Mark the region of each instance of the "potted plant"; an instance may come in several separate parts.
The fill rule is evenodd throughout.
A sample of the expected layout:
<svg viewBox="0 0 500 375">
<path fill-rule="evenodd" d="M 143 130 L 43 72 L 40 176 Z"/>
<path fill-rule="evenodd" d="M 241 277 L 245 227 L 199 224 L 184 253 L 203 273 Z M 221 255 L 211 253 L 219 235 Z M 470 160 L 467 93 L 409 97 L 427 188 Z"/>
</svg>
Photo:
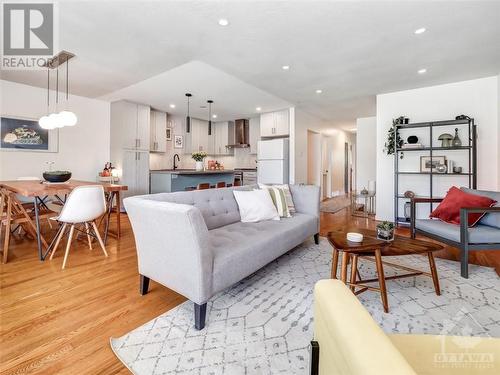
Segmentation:
<svg viewBox="0 0 500 375">
<path fill-rule="evenodd" d="M 384 145 L 384 151 L 387 155 L 391 155 L 396 153 L 396 149 L 402 147 L 404 143 L 403 139 L 400 136 L 395 125 L 402 124 L 405 118 L 401 117 L 393 120 L 393 127 L 389 128 L 387 136 L 387 140 Z M 399 156 L 402 159 L 404 155 L 402 151 Z"/>
<path fill-rule="evenodd" d="M 204 166 L 203 159 L 207 157 L 207 153 L 203 151 L 197 151 L 199 152 L 194 152 L 192 153 L 192 157 L 195 161 L 196 163 L 196 167 L 195 167 L 197 171 L 202 171 L 204 170 Z"/>
<path fill-rule="evenodd" d="M 378 224 L 376 228 L 377 234 L 377 238 L 383 240 L 388 241 L 392 241 L 394 238 L 394 223 L 387 221 L 382 221 L 384 222 Z"/>
</svg>

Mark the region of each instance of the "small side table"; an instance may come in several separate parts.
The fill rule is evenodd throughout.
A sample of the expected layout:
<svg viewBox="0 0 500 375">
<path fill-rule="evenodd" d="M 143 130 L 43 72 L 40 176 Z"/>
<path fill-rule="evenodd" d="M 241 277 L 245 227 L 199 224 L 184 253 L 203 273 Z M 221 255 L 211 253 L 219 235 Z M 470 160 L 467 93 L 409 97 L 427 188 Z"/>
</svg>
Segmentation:
<svg viewBox="0 0 500 375">
<path fill-rule="evenodd" d="M 354 216 L 367 217 L 370 215 L 375 215 L 376 193 L 374 192 L 370 192 L 366 194 L 358 193 L 353 193 L 351 196 L 351 214 Z M 358 199 L 364 199 L 364 204 L 363 211 L 357 211 L 357 203 Z"/>
</svg>

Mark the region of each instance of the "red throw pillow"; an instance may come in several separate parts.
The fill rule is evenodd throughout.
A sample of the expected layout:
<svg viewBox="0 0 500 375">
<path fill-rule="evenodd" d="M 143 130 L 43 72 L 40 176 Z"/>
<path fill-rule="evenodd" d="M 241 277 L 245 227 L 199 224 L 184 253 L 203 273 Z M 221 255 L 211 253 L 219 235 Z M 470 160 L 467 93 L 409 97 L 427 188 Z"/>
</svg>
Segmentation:
<svg viewBox="0 0 500 375">
<path fill-rule="evenodd" d="M 454 186 L 450 188 L 450 189 L 444 199 L 430 215 L 431 218 L 437 218 L 445 222 L 460 225 L 460 209 L 464 207 L 478 207 L 485 208 L 493 206 L 496 202 L 496 201 L 488 197 L 470 194 L 465 192 Z M 468 213 L 468 222 L 469 228 L 473 226 L 480 220 L 484 213 Z"/>
</svg>

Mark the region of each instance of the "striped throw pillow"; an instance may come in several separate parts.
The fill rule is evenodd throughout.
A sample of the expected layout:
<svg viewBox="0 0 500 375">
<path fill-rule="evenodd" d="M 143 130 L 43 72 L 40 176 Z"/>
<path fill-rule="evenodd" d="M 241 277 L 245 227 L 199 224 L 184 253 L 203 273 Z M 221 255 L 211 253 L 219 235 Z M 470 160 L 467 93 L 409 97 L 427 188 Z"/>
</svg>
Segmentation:
<svg viewBox="0 0 500 375">
<path fill-rule="evenodd" d="M 259 188 L 264 189 L 268 189 L 274 187 L 274 188 L 278 188 L 283 190 L 290 215 L 293 215 L 296 211 L 295 207 L 290 190 L 288 184 L 276 185 L 267 185 L 259 183 Z"/>
<path fill-rule="evenodd" d="M 285 196 L 284 189 L 273 186 L 266 188 L 269 193 L 280 217 L 291 217 L 286 200 Z"/>
</svg>

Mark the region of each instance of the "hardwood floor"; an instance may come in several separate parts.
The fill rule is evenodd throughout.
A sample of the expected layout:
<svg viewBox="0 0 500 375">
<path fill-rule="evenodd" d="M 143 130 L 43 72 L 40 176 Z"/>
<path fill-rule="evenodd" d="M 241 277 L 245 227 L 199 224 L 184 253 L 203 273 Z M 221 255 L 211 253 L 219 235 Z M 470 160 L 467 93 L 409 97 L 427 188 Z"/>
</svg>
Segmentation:
<svg viewBox="0 0 500 375">
<path fill-rule="evenodd" d="M 109 257 L 105 259 L 97 245 L 89 251 L 85 236 L 74 242 L 65 271 L 61 269 L 65 241 L 61 243 L 60 248 L 52 261 L 37 261 L 35 241 L 13 237 L 8 263 L 1 265 L 0 374 L 125 374 L 129 372 L 110 350 L 109 338 L 120 336 L 183 302 L 185 298 L 151 281 L 149 293 L 142 297 L 139 293 L 139 280 L 133 235 L 127 219 L 123 214 L 122 225 L 123 235 L 120 241 L 110 237 L 107 247 Z M 352 217 L 347 209 L 335 214 L 321 214 L 321 235 L 329 231 L 348 226 L 374 227 L 374 220 Z M 450 256 L 453 252 L 448 250 L 441 256 Z"/>
</svg>

